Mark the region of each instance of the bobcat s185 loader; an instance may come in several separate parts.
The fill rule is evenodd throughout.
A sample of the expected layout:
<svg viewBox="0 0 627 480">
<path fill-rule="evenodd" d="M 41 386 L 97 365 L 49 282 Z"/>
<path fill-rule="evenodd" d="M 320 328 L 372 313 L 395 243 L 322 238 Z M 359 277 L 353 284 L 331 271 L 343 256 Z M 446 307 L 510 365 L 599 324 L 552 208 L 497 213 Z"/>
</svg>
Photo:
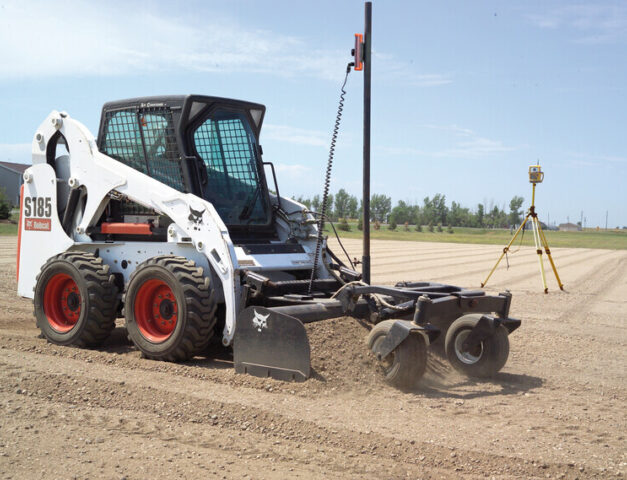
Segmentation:
<svg viewBox="0 0 627 480">
<path fill-rule="evenodd" d="M 259 137 L 266 107 L 255 103 L 205 96 L 192 95 L 142 98 L 106 103 L 103 108 L 98 138 L 66 113 L 53 111 L 37 129 L 32 145 L 32 166 L 24 173 L 17 263 L 19 295 L 33 299 L 36 322 L 44 337 L 54 344 L 87 347 L 101 344 L 114 329 L 116 317 L 124 316 L 129 337 L 146 358 L 180 362 L 204 351 L 213 334 L 221 335 L 222 344 L 233 348 L 234 367 L 239 372 L 290 380 L 306 380 L 310 375 L 310 347 L 303 324 L 341 316 L 356 317 L 374 325 L 367 340 L 390 384 L 409 388 L 424 373 L 427 348 L 441 333 L 451 365 L 471 376 L 489 376 L 499 371 L 508 359 L 508 336 L 521 322 L 509 317 L 510 293 L 490 296 L 481 291 L 427 282 L 406 282 L 391 286 L 368 285 L 329 249 L 324 238 L 317 246 L 318 228 L 315 214 L 291 199 L 280 196 L 272 164 L 263 161 Z M 273 189 L 268 186 L 264 166 L 272 173 Z"/>
</svg>

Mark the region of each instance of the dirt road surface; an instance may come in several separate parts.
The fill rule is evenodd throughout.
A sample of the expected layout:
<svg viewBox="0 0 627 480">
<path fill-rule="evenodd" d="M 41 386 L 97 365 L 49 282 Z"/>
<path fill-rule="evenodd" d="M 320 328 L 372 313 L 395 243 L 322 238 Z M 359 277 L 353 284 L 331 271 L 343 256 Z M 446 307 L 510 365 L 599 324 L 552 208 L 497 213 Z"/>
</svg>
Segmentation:
<svg viewBox="0 0 627 480">
<path fill-rule="evenodd" d="M 488 286 L 494 293 L 509 287 L 514 296 L 511 315 L 524 320 L 521 328 L 512 334 L 510 359 L 500 374 L 491 381 L 474 381 L 454 373 L 438 354 L 430 355 L 428 373 L 413 392 L 400 392 L 382 383 L 364 343 L 368 329 L 351 319 L 335 319 L 309 327 L 315 377 L 300 385 L 235 375 L 227 354 L 217 358 L 197 358 L 185 364 L 170 364 L 145 360 L 126 340 L 122 320 L 107 344 L 95 351 L 53 346 L 37 336 L 31 301 L 16 297 L 15 266 L 16 238 L 0 236 L 0 473 L 3 479 L 70 478 L 146 479 L 151 478 L 247 478 L 274 479 L 297 478 L 469 478 L 624 478 L 627 471 L 626 333 L 627 307 L 627 251 L 556 249 L 553 253 L 567 291 L 561 293 L 550 276 L 550 294 L 542 294 L 537 259 L 533 249 L 524 249 L 510 257 L 510 269 L 500 268 Z M 401 280 L 433 280 L 477 288 L 501 250 L 493 246 L 390 242 L 373 242 L 373 282 L 390 283 Z M 360 256 L 360 241 L 346 241 L 350 254 Z"/>
</svg>

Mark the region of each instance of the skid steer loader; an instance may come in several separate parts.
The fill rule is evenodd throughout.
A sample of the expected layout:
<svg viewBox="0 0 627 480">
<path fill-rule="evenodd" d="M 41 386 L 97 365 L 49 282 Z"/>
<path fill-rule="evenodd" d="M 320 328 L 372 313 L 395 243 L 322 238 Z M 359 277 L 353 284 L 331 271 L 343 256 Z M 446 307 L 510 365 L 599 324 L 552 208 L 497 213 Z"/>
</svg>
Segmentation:
<svg viewBox="0 0 627 480">
<path fill-rule="evenodd" d="M 129 337 L 146 358 L 181 362 L 205 351 L 213 334 L 221 335 L 222 345 L 232 347 L 235 371 L 278 379 L 303 381 L 310 376 L 310 349 L 304 323 L 345 316 L 363 319 L 374 325 L 367 340 L 389 382 L 400 387 L 412 386 L 425 371 L 427 347 L 442 334 L 450 364 L 470 376 L 491 376 L 502 368 L 509 354 L 508 336 L 521 322 L 509 317 L 511 295 L 507 292 L 492 297 L 481 291 L 428 282 L 404 282 L 391 287 L 362 283 L 360 273 L 346 265 L 323 240 L 319 262 L 315 258 L 318 230 L 315 214 L 290 198 L 281 197 L 272 164 L 263 160 L 259 138 L 265 111 L 264 105 L 216 97 L 191 95 L 141 98 L 105 103 L 97 139 L 80 123 L 63 112 L 53 111 L 38 128 L 32 143 L 32 166 L 24 172 L 17 256 L 18 294 L 33 299 L 37 325 L 46 339 L 54 344 L 87 347 L 101 344 L 115 327 L 115 319 L 124 316 Z M 265 165 L 272 174 L 272 190 L 268 187 Z"/>
</svg>

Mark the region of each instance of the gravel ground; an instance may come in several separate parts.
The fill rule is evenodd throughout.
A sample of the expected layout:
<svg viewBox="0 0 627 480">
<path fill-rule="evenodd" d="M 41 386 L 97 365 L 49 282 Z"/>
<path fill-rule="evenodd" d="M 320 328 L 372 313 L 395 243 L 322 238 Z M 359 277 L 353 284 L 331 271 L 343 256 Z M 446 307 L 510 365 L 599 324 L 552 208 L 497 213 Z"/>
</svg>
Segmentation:
<svg viewBox="0 0 627 480">
<path fill-rule="evenodd" d="M 626 333 L 627 307 L 627 251 L 554 249 L 554 256 L 567 291 L 560 292 L 549 275 L 551 294 L 543 295 L 534 249 L 524 249 L 510 257 L 510 268 L 500 267 L 489 285 L 491 292 L 509 288 L 513 294 L 512 316 L 524 319 L 522 327 L 511 336 L 511 357 L 502 372 L 492 381 L 473 381 L 454 373 L 436 350 L 430 354 L 427 375 L 413 392 L 400 392 L 382 383 L 364 341 L 369 328 L 347 317 L 308 326 L 315 376 L 304 384 L 285 383 L 234 374 L 229 354 L 198 358 L 181 365 L 144 360 L 127 341 L 122 322 L 102 349 L 86 350 L 54 346 L 39 338 L 32 312 L 32 302 L 15 296 L 15 237 L 0 237 L 0 478 L 129 478 L 446 478 L 624 478 L 627 471 Z M 417 243 L 373 241 L 373 282 L 390 283 L 400 280 L 437 280 L 476 288 L 500 253 L 496 246 Z M 360 241 L 346 241 L 350 255 L 360 256 Z"/>
</svg>

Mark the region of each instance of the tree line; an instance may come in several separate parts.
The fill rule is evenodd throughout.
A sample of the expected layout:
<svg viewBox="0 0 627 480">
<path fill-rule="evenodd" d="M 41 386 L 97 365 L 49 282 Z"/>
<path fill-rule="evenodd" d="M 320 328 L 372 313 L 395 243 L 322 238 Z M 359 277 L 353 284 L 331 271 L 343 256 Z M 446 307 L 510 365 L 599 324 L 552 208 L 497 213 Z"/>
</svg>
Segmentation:
<svg viewBox="0 0 627 480">
<path fill-rule="evenodd" d="M 509 211 L 492 204 L 488 205 L 480 203 L 473 209 L 465 207 L 454 201 L 448 206 L 446 200 L 446 196 L 438 193 L 431 198 L 426 196 L 421 204 L 413 204 L 400 200 L 393 207 L 391 197 L 381 194 L 372 194 L 370 202 L 370 217 L 373 222 L 382 223 L 387 223 L 392 226 L 401 225 L 430 225 L 485 228 L 507 228 L 520 224 L 523 215 L 522 206 L 525 198 L 518 196 L 514 196 L 509 203 Z M 336 194 L 329 194 L 327 202 L 327 216 L 333 221 L 353 219 L 360 220 L 362 215 L 362 202 L 341 188 Z M 315 212 L 321 209 L 321 198 L 319 194 L 311 198 L 301 196 L 293 198 Z"/>
</svg>

